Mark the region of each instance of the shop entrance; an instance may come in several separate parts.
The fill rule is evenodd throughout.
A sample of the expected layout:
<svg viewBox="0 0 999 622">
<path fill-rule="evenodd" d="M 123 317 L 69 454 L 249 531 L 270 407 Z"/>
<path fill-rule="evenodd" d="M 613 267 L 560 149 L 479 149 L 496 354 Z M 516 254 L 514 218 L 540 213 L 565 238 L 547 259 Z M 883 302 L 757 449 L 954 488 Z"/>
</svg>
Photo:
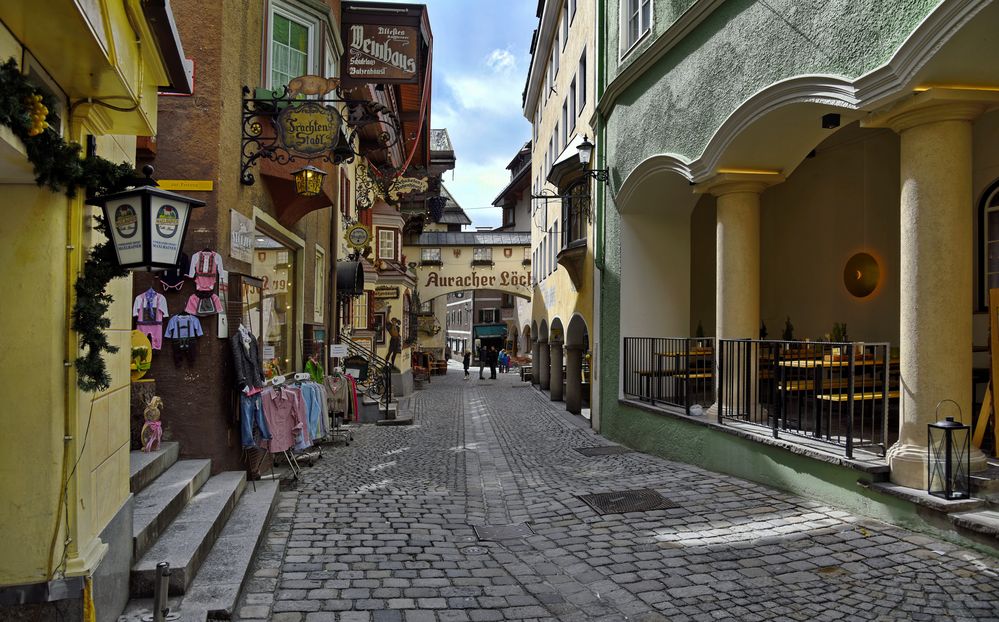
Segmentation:
<svg viewBox="0 0 999 622">
<path fill-rule="evenodd" d="M 294 289 L 295 265 L 295 250 L 271 236 L 258 230 L 255 237 L 252 274 L 263 281 L 262 313 L 258 321 L 264 325 L 251 327 L 253 333 L 261 337 L 263 355 L 263 366 L 266 378 L 289 373 L 295 370 L 296 314 Z"/>
</svg>

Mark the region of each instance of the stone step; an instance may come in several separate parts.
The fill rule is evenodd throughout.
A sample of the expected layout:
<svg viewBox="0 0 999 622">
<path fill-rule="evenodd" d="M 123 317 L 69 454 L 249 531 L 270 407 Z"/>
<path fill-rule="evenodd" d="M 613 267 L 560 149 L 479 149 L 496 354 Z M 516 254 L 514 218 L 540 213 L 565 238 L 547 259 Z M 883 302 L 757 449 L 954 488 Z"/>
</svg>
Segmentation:
<svg viewBox="0 0 999 622">
<path fill-rule="evenodd" d="M 247 486 L 233 513 L 184 596 L 180 608 L 186 619 L 231 619 L 256 551 L 263 539 L 271 513 L 277 502 L 279 483 L 275 481 L 261 481 Z"/>
<path fill-rule="evenodd" d="M 958 527 L 972 531 L 987 537 L 999 540 L 999 510 L 987 509 L 968 512 L 956 513 L 949 515 L 950 520 Z"/>
<path fill-rule="evenodd" d="M 170 594 L 184 593 L 217 539 L 240 497 L 246 484 L 245 471 L 221 473 L 209 479 L 157 541 L 133 566 L 131 576 L 131 596 L 152 596 L 157 563 L 164 561 L 170 563 Z"/>
<path fill-rule="evenodd" d="M 201 488 L 210 477 L 211 461 L 206 459 L 178 461 L 135 496 L 133 518 L 133 559 L 139 559 L 152 545 L 184 508 L 188 502 Z"/>
<path fill-rule="evenodd" d="M 146 453 L 141 451 L 130 451 L 130 491 L 134 494 L 141 491 L 174 464 L 178 461 L 179 451 L 179 442 L 162 442 L 159 451 Z"/>
</svg>

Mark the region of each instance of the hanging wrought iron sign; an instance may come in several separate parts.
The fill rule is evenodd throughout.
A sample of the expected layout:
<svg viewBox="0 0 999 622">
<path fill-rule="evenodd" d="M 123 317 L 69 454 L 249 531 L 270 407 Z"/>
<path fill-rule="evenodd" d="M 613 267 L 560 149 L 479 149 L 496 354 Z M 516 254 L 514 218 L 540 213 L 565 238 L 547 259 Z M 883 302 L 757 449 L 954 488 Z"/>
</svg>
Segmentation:
<svg viewBox="0 0 999 622">
<path fill-rule="evenodd" d="M 277 125 L 279 139 L 287 151 L 309 158 L 334 150 L 338 142 L 341 119 L 335 110 L 313 101 L 309 101 L 301 104 L 287 107 L 278 114 Z"/>
<path fill-rule="evenodd" d="M 259 159 L 267 159 L 283 165 L 294 162 L 310 163 L 316 161 L 337 164 L 353 161 L 355 157 L 394 147 L 402 141 L 402 126 L 398 117 L 382 104 L 361 99 L 345 98 L 338 81 L 314 76 L 301 76 L 290 81 L 288 85 L 276 91 L 243 87 L 242 134 L 240 180 L 245 185 L 255 184 L 255 177 L 250 170 Z M 376 140 L 358 141 L 361 131 Z M 298 99 L 302 94 L 317 97 L 309 100 Z"/>
</svg>

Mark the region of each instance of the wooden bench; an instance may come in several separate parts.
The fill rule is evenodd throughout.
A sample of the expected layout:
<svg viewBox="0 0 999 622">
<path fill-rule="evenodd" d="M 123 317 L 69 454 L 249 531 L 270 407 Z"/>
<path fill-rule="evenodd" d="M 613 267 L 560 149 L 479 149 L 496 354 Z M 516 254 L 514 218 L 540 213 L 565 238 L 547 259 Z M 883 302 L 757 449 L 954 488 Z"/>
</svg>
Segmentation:
<svg viewBox="0 0 999 622">
<path fill-rule="evenodd" d="M 446 360 L 435 360 L 437 359 L 431 361 L 430 366 L 430 373 L 433 375 L 446 375 L 448 367 L 448 364 Z"/>
</svg>

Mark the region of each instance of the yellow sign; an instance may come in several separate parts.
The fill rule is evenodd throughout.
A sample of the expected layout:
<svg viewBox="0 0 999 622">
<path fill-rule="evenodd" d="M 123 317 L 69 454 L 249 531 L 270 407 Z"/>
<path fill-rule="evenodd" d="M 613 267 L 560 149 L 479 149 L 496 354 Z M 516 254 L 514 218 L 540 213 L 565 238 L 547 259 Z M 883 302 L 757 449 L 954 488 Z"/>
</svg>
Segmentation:
<svg viewBox="0 0 999 622">
<path fill-rule="evenodd" d="M 369 245 L 371 238 L 371 232 L 369 228 L 362 224 L 356 224 L 349 227 L 345 233 L 345 239 L 350 247 L 360 251 Z"/>
<path fill-rule="evenodd" d="M 215 183 L 211 180 L 158 180 L 159 188 L 164 190 L 173 191 L 213 191 Z"/>
</svg>

